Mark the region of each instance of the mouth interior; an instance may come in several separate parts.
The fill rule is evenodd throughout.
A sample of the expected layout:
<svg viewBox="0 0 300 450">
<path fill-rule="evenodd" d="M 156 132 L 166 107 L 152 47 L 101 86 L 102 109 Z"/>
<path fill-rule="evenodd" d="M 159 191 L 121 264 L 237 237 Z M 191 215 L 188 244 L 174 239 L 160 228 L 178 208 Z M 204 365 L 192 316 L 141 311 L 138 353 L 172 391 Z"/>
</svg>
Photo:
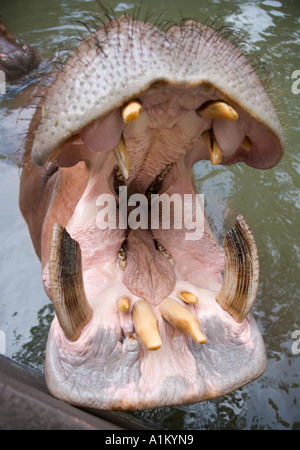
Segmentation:
<svg viewBox="0 0 300 450">
<path fill-rule="evenodd" d="M 216 118 L 210 107 L 213 101 L 230 106 L 217 90 L 211 97 L 211 91 L 202 86 L 195 87 L 163 85 L 153 87 L 133 101 L 142 107 L 134 121 L 128 121 L 124 112 L 127 104 L 85 126 L 54 153 L 52 159 L 57 166 L 68 168 L 84 167 L 88 174 L 88 180 L 84 191 L 65 229 L 81 250 L 83 286 L 79 283 L 87 313 L 81 308 L 81 334 L 75 333 L 74 344 L 59 337 L 57 348 L 63 360 L 71 358 L 74 352 L 81 354 L 83 348 L 98 348 L 98 344 L 87 344 L 86 339 L 98 340 L 99 329 L 114 329 L 118 337 L 114 349 L 119 352 L 119 345 L 130 354 L 133 339 L 141 343 L 136 357 L 140 362 L 140 372 L 143 365 L 156 367 L 159 374 L 164 358 L 161 348 L 169 357 L 182 338 L 184 351 L 183 361 L 187 361 L 191 351 L 195 359 L 200 358 L 199 343 L 214 353 L 216 336 L 225 332 L 224 339 L 230 343 L 232 338 L 227 336 L 241 333 L 245 342 L 258 339 L 258 352 L 264 353 L 256 330 L 252 337 L 251 326 L 244 319 L 242 308 L 238 306 L 242 324 L 238 323 L 217 304 L 216 297 L 222 286 L 225 265 L 224 252 L 217 242 L 205 217 L 203 203 L 197 204 L 192 168 L 196 161 L 210 159 L 212 164 L 221 163 L 226 164 L 248 158 L 255 150 L 256 131 L 246 113 L 236 105 L 232 105 L 237 116 L 233 120 L 226 117 Z M 161 208 L 156 225 L 150 220 L 154 205 L 151 198 L 164 195 L 177 199 L 184 208 L 185 195 L 190 195 L 193 201 L 189 210 L 194 229 L 202 219 L 201 237 L 188 239 L 191 228 L 182 215 L 178 224 L 175 202 L 170 204 L 170 227 L 163 228 L 164 212 Z M 225 382 L 221 389 L 204 387 L 210 392 L 201 395 L 195 387 L 187 390 L 187 402 L 200 397 L 214 398 L 229 387 Z M 141 401 L 143 388 L 139 400 L 132 400 L 131 387 L 128 391 L 131 408 L 141 408 L 161 404 L 161 393 L 153 394 L 151 399 Z M 242 380 L 258 376 L 265 361 L 255 357 L 251 369 Z M 175 360 L 162 372 L 167 380 L 171 365 L 183 377 L 195 376 L 196 367 L 185 374 Z M 105 227 L 99 218 L 103 209 L 115 219 L 115 226 Z M 50 283 L 46 268 L 43 278 L 50 287 L 50 296 L 54 296 L 54 285 Z M 245 286 L 237 287 L 240 299 L 244 297 Z M 227 134 L 227 146 L 221 147 L 223 133 Z M 176 393 L 176 400 L 168 400 L 168 404 L 183 402 Z M 92 323 L 90 330 L 95 326 L 98 331 L 85 331 L 87 323 Z M 152 360 L 147 353 L 157 353 L 158 359 Z M 189 346 L 187 336 L 192 337 L 194 344 Z M 121 203 L 121 196 L 126 204 L 125 214 Z M 60 249 L 53 259 L 60 259 Z M 248 352 L 252 353 L 253 343 L 250 343 Z M 123 396 L 124 391 L 117 389 L 118 395 Z M 234 245 L 239 249 L 239 236 Z M 129 364 L 128 374 L 134 369 Z M 92 320 L 90 314 L 90 306 L 93 311 Z M 215 375 L 219 379 L 219 368 Z M 230 386 L 238 384 L 236 379 Z M 203 323 L 205 332 L 200 331 Z"/>
<path fill-rule="evenodd" d="M 76 404 L 106 409 L 141 409 L 199 401 L 223 395 L 251 381 L 261 374 L 265 366 L 264 345 L 259 331 L 249 312 L 256 298 L 259 267 L 255 240 L 245 220 L 239 216 L 234 228 L 225 234 L 224 251 L 216 241 L 204 212 L 204 206 L 197 196 L 192 170 L 197 161 L 210 160 L 213 165 L 244 162 L 253 167 L 265 169 L 277 164 L 282 154 L 283 134 L 273 106 L 257 76 L 238 48 L 219 37 L 214 30 L 189 21 L 181 27 L 171 27 L 163 32 L 155 27 L 123 17 L 110 22 L 81 44 L 49 89 L 33 141 L 31 151 L 32 161 L 41 168 L 48 161 L 58 169 L 52 183 L 51 207 L 43 225 L 45 233 L 42 255 L 44 282 L 56 312 L 49 336 L 46 355 L 47 385 L 53 394 Z M 156 197 L 169 199 L 169 209 L 157 208 Z M 74 194 L 72 203 L 65 192 Z M 165 219 L 170 219 L 169 226 L 164 226 Z M 180 206 L 184 213 L 179 217 Z"/>
<path fill-rule="evenodd" d="M 137 99 L 142 111 L 133 122 L 126 123 L 122 114 L 124 106 L 114 111 L 103 119 L 95 120 L 66 142 L 57 159 L 58 166 L 69 167 L 84 162 L 89 175 L 89 180 L 85 191 L 76 208 L 67 228 L 71 235 L 81 246 L 83 261 L 83 270 L 86 280 L 87 295 L 96 295 L 95 289 L 110 283 L 109 272 L 114 273 L 118 268 L 118 276 L 133 295 L 143 298 L 155 306 L 172 291 L 178 278 L 205 289 L 219 290 L 222 279 L 221 274 L 224 269 L 223 251 L 219 247 L 205 218 L 203 239 L 185 238 L 190 231 L 186 228 L 183 208 L 181 223 L 174 223 L 175 204 L 170 201 L 170 223 L 165 230 L 162 223 L 165 218 L 161 205 L 158 226 L 151 227 L 152 197 L 164 195 L 179 200 L 184 209 L 184 194 L 191 194 L 193 201 L 191 216 L 194 228 L 202 218 L 196 217 L 195 210 L 196 189 L 192 171 L 193 164 L 199 160 L 213 158 L 202 134 L 210 130 L 214 139 L 214 129 L 219 133 L 220 121 L 225 131 L 231 130 L 230 142 L 222 153 L 223 162 L 233 160 L 237 154 L 242 155 L 249 153 L 242 146 L 247 134 L 247 118 L 240 109 L 238 120 L 216 120 L 200 115 L 197 111 L 210 102 L 220 100 L 217 91 L 214 97 L 208 96 L 205 87 L 180 87 L 166 85 L 153 87 Z M 109 193 L 114 200 L 110 211 L 113 215 L 114 201 L 116 206 L 116 229 L 99 229 L 99 214 L 104 204 L 98 199 Z M 126 217 L 120 213 L 120 191 L 127 206 Z M 97 270 L 98 287 L 91 283 L 92 273 Z M 119 156 L 128 164 L 128 173 Z M 125 225 L 120 229 L 120 219 Z M 101 275 L 100 267 L 106 267 Z M 143 196 L 141 204 L 139 195 Z"/>
</svg>

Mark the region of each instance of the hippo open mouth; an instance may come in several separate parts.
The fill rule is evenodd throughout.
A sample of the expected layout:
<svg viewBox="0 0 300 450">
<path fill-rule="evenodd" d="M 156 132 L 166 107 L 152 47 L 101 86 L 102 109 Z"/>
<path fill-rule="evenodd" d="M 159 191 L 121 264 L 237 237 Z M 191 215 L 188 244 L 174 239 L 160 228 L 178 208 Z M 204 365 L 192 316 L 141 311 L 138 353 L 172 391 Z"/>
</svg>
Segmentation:
<svg viewBox="0 0 300 450">
<path fill-rule="evenodd" d="M 233 229 L 225 235 L 223 250 L 216 241 L 200 204 L 201 220 L 197 214 L 197 192 L 193 181 L 192 166 L 199 160 L 211 160 L 212 164 L 244 163 L 265 170 L 280 161 L 283 149 L 283 132 L 272 104 L 253 69 L 238 48 L 218 35 L 213 29 L 191 21 L 163 30 L 125 16 L 110 21 L 82 42 L 48 90 L 32 123 L 32 138 L 26 142 L 32 158 L 23 169 L 20 204 L 42 265 L 45 290 L 53 302 L 56 314 L 49 333 L 46 355 L 46 382 L 53 395 L 74 404 L 98 409 L 144 409 L 202 401 L 223 395 L 253 380 L 265 370 L 266 358 L 262 337 L 250 312 L 256 297 L 259 273 L 258 254 L 253 236 L 244 218 L 239 216 Z M 143 221 L 135 215 L 137 226 L 131 226 L 130 217 L 134 204 L 128 202 L 126 226 L 120 226 L 120 197 L 125 191 L 127 199 L 143 196 L 149 201 L 148 218 L 151 214 L 150 198 L 166 194 L 169 198 L 185 200 L 188 193 L 195 200 L 190 211 L 194 227 L 202 220 L 201 237 L 191 238 L 191 229 L 183 219 L 175 226 L 175 206 L 170 208 L 170 227 L 161 227 L 165 214 L 160 210 L 157 227 Z M 99 225 L 100 203 L 115 219 L 115 227 Z"/>
</svg>

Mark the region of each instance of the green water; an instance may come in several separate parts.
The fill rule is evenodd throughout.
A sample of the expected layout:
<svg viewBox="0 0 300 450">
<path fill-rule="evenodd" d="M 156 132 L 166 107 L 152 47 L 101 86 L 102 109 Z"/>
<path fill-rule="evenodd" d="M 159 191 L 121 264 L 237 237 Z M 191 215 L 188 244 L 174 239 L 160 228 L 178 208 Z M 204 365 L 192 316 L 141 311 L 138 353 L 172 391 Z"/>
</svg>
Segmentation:
<svg viewBox="0 0 300 450">
<path fill-rule="evenodd" d="M 286 154 L 278 166 L 270 171 L 259 171 L 240 165 L 229 167 L 213 167 L 207 162 L 195 164 L 195 174 L 200 192 L 205 194 L 207 212 L 214 232 L 221 243 L 227 229 L 233 225 L 236 216 L 240 213 L 244 215 L 255 236 L 260 255 L 261 272 L 259 292 L 253 313 L 264 337 L 268 359 L 267 369 L 261 378 L 239 390 L 220 399 L 199 404 L 134 413 L 148 422 L 150 426 L 158 426 L 168 429 L 300 429 L 300 352 L 300 346 L 292 336 L 293 331 L 300 330 L 299 258 L 300 254 L 300 199 L 299 195 L 300 175 L 300 93 L 292 93 L 293 72 L 300 69 L 299 47 L 300 39 L 300 0 L 232 1 L 202 1 L 182 0 L 174 1 L 144 0 L 141 7 L 137 0 L 124 2 L 112 1 L 106 2 L 118 14 L 125 12 L 137 14 L 142 19 L 150 9 L 159 20 L 178 21 L 182 18 L 195 18 L 201 21 L 221 18 L 221 22 L 241 28 L 273 75 L 274 95 L 286 133 Z M 46 337 L 54 312 L 42 288 L 40 266 L 32 247 L 25 224 L 18 210 L 19 173 L 14 152 L 18 149 L 24 137 L 30 114 L 21 108 L 26 99 L 30 101 L 30 93 L 20 95 L 23 87 L 7 87 L 6 95 L 0 95 L 1 135 L 0 140 L 0 330 L 6 334 L 5 351 L 7 356 L 42 370 Z M 100 8 L 96 2 L 87 0 L 26 0 L 1 0 L 0 11 L 7 26 L 19 39 L 35 47 L 46 61 L 52 58 L 62 41 L 88 32 L 83 24 L 89 14 L 99 14 Z"/>
</svg>

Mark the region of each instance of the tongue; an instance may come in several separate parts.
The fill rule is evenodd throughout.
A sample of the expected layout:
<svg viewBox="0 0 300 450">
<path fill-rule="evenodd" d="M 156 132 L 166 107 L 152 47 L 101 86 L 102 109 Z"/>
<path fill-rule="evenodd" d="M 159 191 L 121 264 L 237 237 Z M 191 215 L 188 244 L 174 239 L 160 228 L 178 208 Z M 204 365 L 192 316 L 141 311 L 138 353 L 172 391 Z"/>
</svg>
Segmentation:
<svg viewBox="0 0 300 450">
<path fill-rule="evenodd" d="M 173 267 L 165 256 L 156 250 L 153 238 L 149 231 L 139 229 L 137 230 L 130 230 L 124 247 L 127 255 L 127 264 L 123 282 L 132 293 L 146 300 L 153 305 L 158 305 L 163 298 L 167 297 L 174 288 L 176 279 Z"/>
</svg>

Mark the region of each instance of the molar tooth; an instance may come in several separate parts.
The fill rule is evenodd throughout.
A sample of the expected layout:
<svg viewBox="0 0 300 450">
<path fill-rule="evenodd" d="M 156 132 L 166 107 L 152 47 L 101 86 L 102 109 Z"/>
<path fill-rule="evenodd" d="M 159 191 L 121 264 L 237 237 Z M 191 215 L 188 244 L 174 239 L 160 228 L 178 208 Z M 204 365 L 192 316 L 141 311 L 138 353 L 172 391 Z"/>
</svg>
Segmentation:
<svg viewBox="0 0 300 450">
<path fill-rule="evenodd" d="M 82 275 L 81 252 L 78 242 L 72 239 L 64 227 L 56 223 L 53 227 L 50 242 L 49 268 L 50 282 L 53 303 L 59 323 L 67 338 L 72 341 L 77 340 L 84 326 L 88 324 L 92 316 L 92 311 L 89 305 L 85 294 Z"/>
<path fill-rule="evenodd" d="M 213 165 L 217 165 L 221 163 L 222 159 L 222 151 L 217 142 L 212 129 L 210 129 L 202 133 L 202 137 L 209 151 L 210 155 L 211 164 Z"/>
<path fill-rule="evenodd" d="M 198 299 L 197 296 L 196 296 L 190 292 L 181 290 L 180 289 L 177 293 L 177 297 L 182 300 L 186 303 L 191 304 L 196 304 L 198 303 Z"/>
<path fill-rule="evenodd" d="M 120 140 L 117 146 L 114 150 L 115 155 L 119 165 L 119 167 L 125 180 L 128 180 L 130 164 L 129 157 L 125 142 L 123 137 L 121 134 Z"/>
<path fill-rule="evenodd" d="M 139 116 L 141 112 L 142 106 L 138 101 L 135 100 L 130 102 L 122 108 L 122 117 L 125 124 L 128 124 L 134 122 Z"/>
<path fill-rule="evenodd" d="M 118 306 L 118 310 L 123 313 L 128 311 L 130 308 L 130 299 L 128 297 L 124 296 L 119 298 L 117 306 Z"/>
<path fill-rule="evenodd" d="M 235 109 L 225 102 L 221 101 L 209 101 L 204 104 L 196 110 L 197 114 L 201 116 L 217 120 L 237 120 L 239 116 Z"/>
<path fill-rule="evenodd" d="M 158 325 L 158 321 L 150 305 L 144 299 L 140 299 L 134 303 L 132 311 L 132 317 L 136 332 L 139 337 L 148 350 L 155 350 L 160 348 L 162 344 L 159 332 Z"/>
<path fill-rule="evenodd" d="M 225 266 L 224 280 L 220 291 L 217 296 L 217 300 L 221 307 L 234 317 L 237 322 L 242 322 L 250 311 L 255 301 L 258 287 L 259 277 L 259 262 L 258 253 L 254 238 L 252 233 L 244 218 L 240 214 L 236 221 L 235 227 L 227 232 L 224 238 Z"/>
<path fill-rule="evenodd" d="M 126 262 L 126 258 L 127 260 L 126 254 L 123 248 L 121 247 L 118 253 L 117 259 L 118 257 L 119 266 L 120 270 L 124 271 L 126 268 L 127 263 Z"/>
<path fill-rule="evenodd" d="M 195 315 L 190 311 L 175 300 L 167 297 L 161 303 L 159 307 L 161 313 L 163 318 L 174 327 L 178 329 L 189 336 L 198 343 L 202 344 L 206 342 L 206 338 L 201 330 L 199 321 Z"/>
<path fill-rule="evenodd" d="M 241 147 L 248 152 L 250 152 L 252 149 L 252 145 L 251 141 L 248 136 L 245 136 L 244 140 L 242 142 Z"/>
<path fill-rule="evenodd" d="M 157 250 L 167 258 L 172 265 L 174 265 L 174 261 L 170 254 L 160 243 L 156 241 L 156 246 Z"/>
</svg>

